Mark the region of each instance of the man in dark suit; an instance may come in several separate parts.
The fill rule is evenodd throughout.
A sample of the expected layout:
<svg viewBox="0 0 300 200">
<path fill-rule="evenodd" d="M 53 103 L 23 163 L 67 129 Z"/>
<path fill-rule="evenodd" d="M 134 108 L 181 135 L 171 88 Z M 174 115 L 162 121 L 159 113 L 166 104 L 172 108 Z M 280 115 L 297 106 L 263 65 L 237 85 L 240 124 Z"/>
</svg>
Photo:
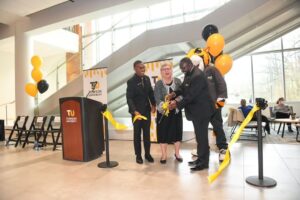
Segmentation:
<svg viewBox="0 0 300 200">
<path fill-rule="evenodd" d="M 170 102 L 170 109 L 178 108 L 180 109 L 185 108 L 185 113 L 187 120 L 192 121 L 196 137 L 197 145 L 197 153 L 198 157 L 197 160 L 189 162 L 189 166 L 190 165 L 194 166 L 190 170 L 195 171 L 202 170 L 208 168 L 209 164 L 209 156 L 208 133 L 208 126 L 211 116 L 215 109 L 214 104 L 209 94 L 208 89 L 208 84 L 206 78 L 204 74 L 201 70 L 196 67 L 194 67 L 192 61 L 188 58 L 183 58 L 180 62 L 180 68 L 183 73 L 185 73 L 184 81 L 179 89 L 167 97 L 168 99 L 176 97 L 175 100 Z"/>
<path fill-rule="evenodd" d="M 218 69 L 210 63 L 209 64 L 209 54 L 203 50 L 199 48 L 199 55 L 193 55 L 191 58 L 193 65 L 203 71 L 207 79 L 209 92 L 210 95 L 215 104 L 216 109 L 214 113 L 212 114 L 210 122 L 213 127 L 213 131 L 216 135 L 216 143 L 219 150 L 219 162 L 221 163 L 225 159 L 225 155 L 228 148 L 228 144 L 227 142 L 225 133 L 223 128 L 222 109 L 225 103 L 225 99 L 227 98 L 227 86 L 224 78 Z M 205 59 L 205 55 L 207 55 L 208 59 Z"/>
<path fill-rule="evenodd" d="M 154 95 L 153 89 L 151 85 L 150 78 L 145 75 L 145 67 L 143 63 L 139 60 L 134 62 L 134 67 L 135 73 L 132 78 L 127 81 L 127 89 L 126 93 L 127 103 L 129 108 L 129 112 L 132 116 L 132 120 L 136 116 L 140 115 L 144 116 L 148 119 L 146 120 L 139 118 L 133 123 L 134 129 L 134 146 L 136 158 L 136 163 L 140 164 L 144 163 L 141 155 L 141 132 L 143 129 L 143 136 L 145 155 L 145 159 L 149 162 L 155 162 L 150 153 L 150 133 L 151 115 L 150 111 L 154 113 L 156 111 Z"/>
</svg>

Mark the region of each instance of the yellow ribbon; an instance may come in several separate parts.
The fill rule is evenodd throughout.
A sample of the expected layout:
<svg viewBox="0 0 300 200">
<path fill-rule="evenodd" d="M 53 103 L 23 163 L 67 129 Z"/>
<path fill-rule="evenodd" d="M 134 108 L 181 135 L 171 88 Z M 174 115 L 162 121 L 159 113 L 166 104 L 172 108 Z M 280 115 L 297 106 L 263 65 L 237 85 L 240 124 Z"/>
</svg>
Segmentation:
<svg viewBox="0 0 300 200">
<path fill-rule="evenodd" d="M 260 109 L 257 105 L 255 105 L 247 116 L 245 120 L 244 120 L 239 128 L 234 135 L 230 142 L 228 146 L 228 150 L 226 152 L 225 157 L 223 161 L 220 165 L 217 172 L 216 172 L 208 177 L 209 184 L 210 183 L 211 183 L 217 179 L 217 178 L 225 168 L 229 165 L 230 159 L 229 153 L 233 144 L 238 140 L 243 130 L 251 120 L 255 112 Z"/>
<path fill-rule="evenodd" d="M 168 116 L 169 112 L 170 112 L 169 107 L 169 101 L 165 101 L 162 105 L 162 109 L 164 110 L 163 114 L 166 116 Z"/>
<path fill-rule="evenodd" d="M 133 124 L 136 120 L 140 119 L 138 120 L 144 119 L 142 120 L 147 120 L 147 117 L 146 117 L 142 115 L 136 115 L 133 120 Z"/>
<path fill-rule="evenodd" d="M 107 109 L 104 113 L 102 113 L 105 118 L 117 129 L 115 130 L 123 130 L 127 129 L 127 126 L 123 124 L 118 123 L 113 117 L 111 113 L 111 111 L 110 113 Z"/>
<path fill-rule="evenodd" d="M 170 101 L 168 100 L 167 99 L 168 95 L 166 95 L 165 98 L 165 100 L 163 104 L 162 105 L 162 109 L 164 110 L 163 115 L 167 116 L 168 117 L 170 111 L 169 108 Z"/>
</svg>

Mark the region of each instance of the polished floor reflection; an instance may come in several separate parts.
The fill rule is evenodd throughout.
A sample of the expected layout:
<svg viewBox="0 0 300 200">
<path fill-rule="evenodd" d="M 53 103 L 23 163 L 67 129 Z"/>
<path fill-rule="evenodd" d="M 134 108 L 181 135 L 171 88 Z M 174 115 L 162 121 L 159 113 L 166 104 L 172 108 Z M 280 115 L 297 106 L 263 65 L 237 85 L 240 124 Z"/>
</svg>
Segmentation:
<svg viewBox="0 0 300 200">
<path fill-rule="evenodd" d="M 195 146 L 195 141 L 183 142 L 181 152 L 184 162 L 179 164 L 174 157 L 173 147 L 169 145 L 169 157 L 166 165 L 159 164 L 160 149 L 158 144 L 152 144 L 151 151 L 156 163 L 145 163 L 141 165 L 136 164 L 133 152 L 133 145 L 131 141 L 110 141 L 111 159 L 119 162 L 119 166 L 111 169 L 99 169 L 96 164 L 105 160 L 105 155 L 98 159 L 87 163 L 62 160 L 62 150 L 53 152 L 50 147 L 37 151 L 33 150 L 31 145 L 24 149 L 11 146 L 5 148 L 4 143 L 0 143 L 0 200 L 29 199 L 82 199 L 86 200 L 93 199 L 110 199 L 114 200 L 121 199 L 136 199 L 151 200 L 166 199 L 207 200 L 211 199 L 234 200 L 275 199 L 296 200 L 300 199 L 300 144 L 264 144 L 264 175 L 273 178 L 277 181 L 277 186 L 273 188 L 259 188 L 246 184 L 245 179 L 249 176 L 258 175 L 257 147 L 255 142 L 244 142 L 236 143 L 231 152 L 232 160 L 230 165 L 212 185 L 208 183 L 207 176 L 217 170 L 218 165 L 218 154 L 211 151 L 210 160 L 210 169 L 197 172 L 191 172 L 187 163 L 191 158 L 191 151 Z"/>
</svg>

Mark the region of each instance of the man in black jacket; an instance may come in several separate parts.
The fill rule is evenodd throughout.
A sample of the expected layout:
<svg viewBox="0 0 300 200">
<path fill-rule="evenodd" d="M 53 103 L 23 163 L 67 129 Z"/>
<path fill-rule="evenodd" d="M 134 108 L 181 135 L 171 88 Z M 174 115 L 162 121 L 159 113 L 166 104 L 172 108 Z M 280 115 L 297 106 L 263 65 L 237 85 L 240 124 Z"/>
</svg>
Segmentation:
<svg viewBox="0 0 300 200">
<path fill-rule="evenodd" d="M 225 99 L 227 98 L 227 88 L 225 80 L 220 71 L 209 62 L 209 59 L 205 64 L 204 60 L 204 56 L 206 53 L 209 58 L 209 54 L 200 49 L 201 53 L 199 55 L 203 56 L 193 55 L 191 59 L 195 67 L 202 66 L 204 67 L 199 67 L 204 73 L 207 79 L 209 92 L 210 95 L 215 104 L 216 108 L 215 112 L 212 114 L 210 122 L 212 124 L 214 133 L 216 134 L 216 143 L 219 150 L 219 162 L 222 162 L 224 160 L 225 156 L 228 146 L 225 133 L 223 128 L 222 109 L 225 103 Z"/>
<path fill-rule="evenodd" d="M 191 120 L 193 124 L 196 137 L 197 145 L 197 153 L 198 157 L 197 160 L 189 162 L 189 165 L 195 166 L 191 168 L 192 171 L 196 171 L 201 170 L 208 168 L 209 162 L 209 156 L 208 133 L 208 126 L 211 116 L 214 111 L 214 104 L 209 94 L 208 89 L 208 85 L 204 73 L 198 68 L 193 66 L 193 64 L 189 58 L 183 58 L 180 62 L 180 67 L 181 71 L 185 74 L 184 80 L 180 88 L 175 92 L 168 95 L 168 99 L 176 97 L 175 100 L 170 102 L 170 109 L 178 108 L 180 109 L 185 108 L 185 113 L 187 120 Z"/>
<path fill-rule="evenodd" d="M 136 158 L 136 163 L 140 164 L 144 163 L 141 155 L 141 132 L 143 129 L 143 136 L 145 155 L 145 159 L 151 162 L 155 162 L 150 153 L 150 133 L 151 115 L 150 111 L 154 113 L 156 109 L 155 106 L 155 102 L 153 89 L 151 85 L 150 78 L 145 75 L 145 67 L 143 63 L 139 60 L 134 62 L 134 67 L 135 73 L 132 78 L 127 81 L 127 89 L 126 93 L 127 103 L 129 108 L 129 112 L 132 116 L 132 120 L 136 116 L 140 115 L 145 116 L 147 120 L 140 118 L 134 122 L 133 127 L 134 125 L 134 146 Z"/>
</svg>

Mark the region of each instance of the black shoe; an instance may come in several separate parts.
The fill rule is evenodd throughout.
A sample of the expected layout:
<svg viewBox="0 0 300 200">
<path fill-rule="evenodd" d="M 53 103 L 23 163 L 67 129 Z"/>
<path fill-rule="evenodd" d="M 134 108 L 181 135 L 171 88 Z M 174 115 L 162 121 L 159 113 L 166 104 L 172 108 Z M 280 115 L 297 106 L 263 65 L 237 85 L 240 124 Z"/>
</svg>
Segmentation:
<svg viewBox="0 0 300 200">
<path fill-rule="evenodd" d="M 226 152 L 229 150 L 227 149 L 220 149 L 219 154 L 219 163 L 222 163 L 225 158 Z M 231 157 L 230 150 L 229 152 L 229 159 Z"/>
<path fill-rule="evenodd" d="M 141 156 L 137 156 L 136 159 L 136 163 L 141 164 L 143 164 L 143 160 Z"/>
<path fill-rule="evenodd" d="M 166 164 L 167 161 L 165 160 L 160 160 L 161 165 L 162 164 Z"/>
<path fill-rule="evenodd" d="M 149 154 L 150 155 L 145 155 L 145 159 L 149 162 L 153 163 L 154 161 L 153 157 Z"/>
<path fill-rule="evenodd" d="M 199 171 L 204 169 L 208 169 L 208 167 L 209 169 L 208 164 L 199 164 L 194 167 L 190 168 L 192 172 L 193 171 Z"/>
<path fill-rule="evenodd" d="M 289 128 L 288 131 L 292 133 L 293 132 L 292 128 Z"/>
<path fill-rule="evenodd" d="M 193 160 L 195 161 L 190 161 L 189 160 L 188 165 L 196 165 L 201 162 L 198 160 Z"/>
<path fill-rule="evenodd" d="M 175 153 L 174 155 L 175 157 L 178 162 L 183 162 L 183 158 L 175 156 L 177 155 Z"/>
</svg>

